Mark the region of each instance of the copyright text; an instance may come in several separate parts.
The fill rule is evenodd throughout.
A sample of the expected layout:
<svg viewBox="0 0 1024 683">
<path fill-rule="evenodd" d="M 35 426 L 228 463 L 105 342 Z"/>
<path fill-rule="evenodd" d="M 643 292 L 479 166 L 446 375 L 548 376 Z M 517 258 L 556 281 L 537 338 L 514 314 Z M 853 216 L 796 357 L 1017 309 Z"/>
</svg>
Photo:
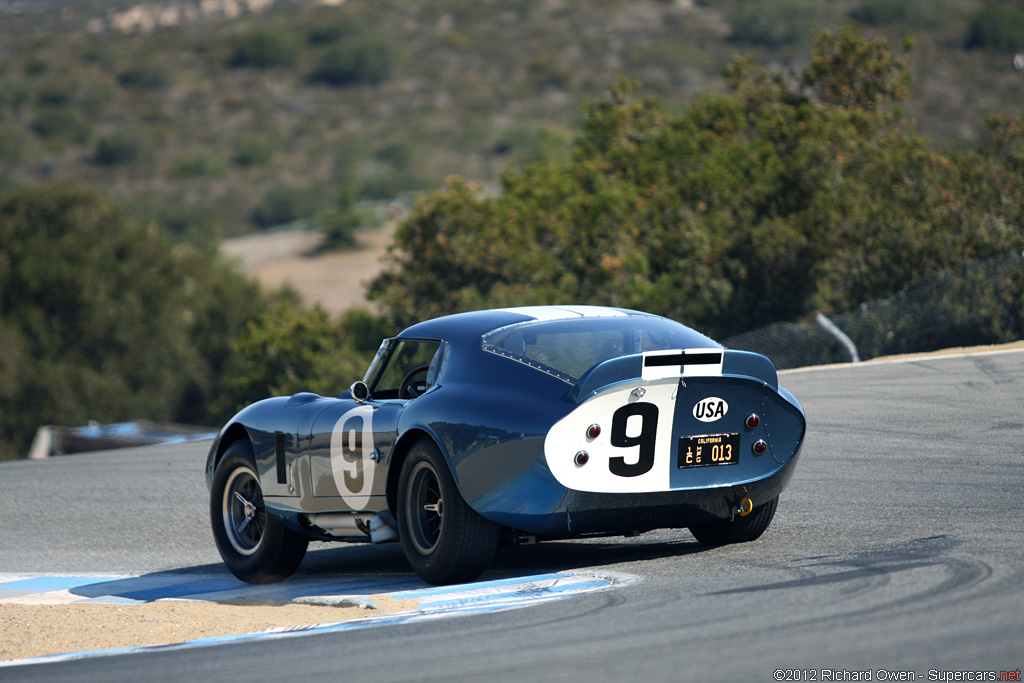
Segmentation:
<svg viewBox="0 0 1024 683">
<path fill-rule="evenodd" d="M 778 669 L 773 672 L 774 681 L 810 682 L 849 681 L 905 681 L 980 682 L 1021 681 L 1021 669 L 1014 670 L 1002 671 L 970 671 L 928 670 L 922 673 L 910 670 L 869 669 L 865 670 L 821 669 Z"/>
</svg>

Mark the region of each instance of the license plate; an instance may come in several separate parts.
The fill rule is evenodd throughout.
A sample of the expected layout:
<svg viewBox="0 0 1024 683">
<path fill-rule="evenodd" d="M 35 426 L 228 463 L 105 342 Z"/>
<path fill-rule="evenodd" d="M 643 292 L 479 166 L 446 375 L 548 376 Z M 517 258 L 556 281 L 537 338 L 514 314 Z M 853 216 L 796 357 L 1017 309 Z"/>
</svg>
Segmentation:
<svg viewBox="0 0 1024 683">
<path fill-rule="evenodd" d="M 688 468 L 737 464 L 739 457 L 740 437 L 739 433 L 682 437 L 679 442 L 678 455 L 678 468 Z"/>
</svg>

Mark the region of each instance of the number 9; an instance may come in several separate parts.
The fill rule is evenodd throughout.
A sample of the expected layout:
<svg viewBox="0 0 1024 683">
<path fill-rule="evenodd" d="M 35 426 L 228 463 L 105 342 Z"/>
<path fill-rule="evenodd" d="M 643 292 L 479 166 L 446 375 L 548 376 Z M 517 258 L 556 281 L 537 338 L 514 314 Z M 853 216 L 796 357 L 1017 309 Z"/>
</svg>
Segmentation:
<svg viewBox="0 0 1024 683">
<path fill-rule="evenodd" d="M 627 464 L 625 457 L 617 456 L 609 458 L 609 468 L 612 474 L 624 477 L 634 477 L 643 475 L 653 468 L 655 456 L 655 448 L 659 410 L 654 403 L 637 403 L 622 406 L 613 414 L 610 441 L 612 446 L 624 448 L 639 446 L 639 461 L 634 464 Z M 626 430 L 628 419 L 634 416 L 640 416 L 642 423 L 640 433 L 636 436 L 628 436 Z"/>
</svg>

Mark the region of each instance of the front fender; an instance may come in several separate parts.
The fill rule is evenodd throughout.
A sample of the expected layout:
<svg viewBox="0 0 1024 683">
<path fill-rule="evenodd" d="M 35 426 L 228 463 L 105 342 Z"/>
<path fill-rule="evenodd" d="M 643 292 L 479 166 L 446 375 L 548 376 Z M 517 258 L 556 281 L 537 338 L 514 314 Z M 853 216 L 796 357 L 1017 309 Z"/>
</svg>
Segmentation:
<svg viewBox="0 0 1024 683">
<path fill-rule="evenodd" d="M 258 472 L 265 495 L 285 494 L 287 486 L 279 471 L 284 463 L 285 454 L 294 455 L 306 449 L 312 420 L 332 399 L 326 399 L 314 394 L 296 394 L 295 396 L 268 398 L 247 406 L 228 421 L 215 438 L 207 458 L 206 473 L 207 487 L 211 486 L 214 473 L 221 457 L 231 443 L 240 438 L 247 438 L 252 446 Z"/>
</svg>

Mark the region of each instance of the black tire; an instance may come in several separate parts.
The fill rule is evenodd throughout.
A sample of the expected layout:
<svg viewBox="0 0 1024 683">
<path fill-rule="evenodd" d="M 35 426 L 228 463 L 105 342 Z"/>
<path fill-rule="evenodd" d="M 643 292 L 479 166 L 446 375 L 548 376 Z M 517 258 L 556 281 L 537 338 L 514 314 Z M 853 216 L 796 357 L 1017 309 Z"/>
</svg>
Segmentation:
<svg viewBox="0 0 1024 683">
<path fill-rule="evenodd" d="M 700 544 L 708 546 L 716 546 L 753 541 L 760 537 L 769 526 L 775 514 L 779 500 L 777 496 L 764 504 L 755 508 L 745 517 L 737 515 L 733 520 L 723 520 L 689 527 L 690 531 Z"/>
<path fill-rule="evenodd" d="M 296 570 L 304 557 L 310 539 L 291 531 L 266 511 L 251 445 L 247 440 L 240 440 L 230 444 L 218 465 L 211 488 L 210 511 L 212 530 L 218 550 L 229 570 L 240 580 L 254 584 L 272 583 L 284 580 Z"/>
<path fill-rule="evenodd" d="M 399 532 L 404 552 L 414 571 L 426 582 L 439 585 L 469 582 L 479 577 L 491 562 L 499 540 L 500 526 L 480 516 L 468 506 L 459 493 L 442 453 L 432 440 L 424 438 L 415 443 L 402 466 L 397 493 L 397 513 Z"/>
</svg>

